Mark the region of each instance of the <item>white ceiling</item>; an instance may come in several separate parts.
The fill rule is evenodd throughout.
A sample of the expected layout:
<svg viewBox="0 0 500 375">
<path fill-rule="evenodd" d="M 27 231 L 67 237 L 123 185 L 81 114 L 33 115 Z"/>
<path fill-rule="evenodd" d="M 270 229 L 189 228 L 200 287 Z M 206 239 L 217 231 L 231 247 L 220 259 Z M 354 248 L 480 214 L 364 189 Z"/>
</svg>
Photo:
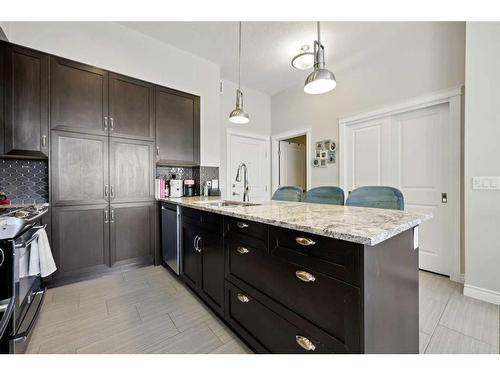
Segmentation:
<svg viewBox="0 0 500 375">
<path fill-rule="evenodd" d="M 291 59 L 300 49 L 303 44 L 312 44 L 316 37 L 316 22 L 244 22 L 242 28 L 242 85 L 271 95 L 305 80 L 308 71 L 298 71 L 290 66 Z M 425 23 L 365 22 L 321 22 L 321 37 L 326 53 L 326 65 L 337 75 L 342 69 L 351 68 L 368 56 L 372 59 L 397 50 L 411 48 L 413 38 L 420 28 L 425 27 Z M 121 22 L 122 25 L 221 65 L 221 78 L 237 82 L 238 77 L 237 64 L 238 22 Z"/>
</svg>

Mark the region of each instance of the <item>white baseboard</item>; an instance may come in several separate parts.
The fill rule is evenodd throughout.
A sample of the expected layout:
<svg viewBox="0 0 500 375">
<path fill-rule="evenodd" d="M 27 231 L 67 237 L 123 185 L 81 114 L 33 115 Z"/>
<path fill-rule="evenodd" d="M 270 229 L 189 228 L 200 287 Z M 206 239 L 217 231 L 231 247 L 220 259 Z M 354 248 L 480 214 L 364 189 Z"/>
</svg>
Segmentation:
<svg viewBox="0 0 500 375">
<path fill-rule="evenodd" d="M 500 305 L 500 292 L 482 288 L 466 284 L 464 284 L 464 288 L 463 293 L 466 296 L 470 297 L 487 302 L 495 304 Z"/>
</svg>

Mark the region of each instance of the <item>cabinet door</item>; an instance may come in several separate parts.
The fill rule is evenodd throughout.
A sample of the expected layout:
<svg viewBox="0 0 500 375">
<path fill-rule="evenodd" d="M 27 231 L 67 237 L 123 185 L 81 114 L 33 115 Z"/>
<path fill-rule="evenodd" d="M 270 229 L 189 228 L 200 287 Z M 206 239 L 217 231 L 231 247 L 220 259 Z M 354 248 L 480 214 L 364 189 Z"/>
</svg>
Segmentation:
<svg viewBox="0 0 500 375">
<path fill-rule="evenodd" d="M 181 224 L 181 235 L 182 257 L 182 271 L 181 275 L 185 282 L 194 289 L 198 289 L 200 283 L 201 261 L 200 252 L 196 248 L 196 243 L 199 237 L 201 230 L 198 224 L 194 221 L 183 217 Z"/>
<path fill-rule="evenodd" d="M 125 202 L 152 201 L 154 198 L 154 179 L 153 142 L 130 140 L 126 139 L 110 138 L 110 194 L 112 202 Z"/>
<path fill-rule="evenodd" d="M 51 130 L 65 130 L 100 135 L 108 135 L 108 73 L 100 69 L 55 57 L 50 57 L 51 117 Z"/>
<path fill-rule="evenodd" d="M 204 230 L 201 236 L 200 244 L 201 250 L 201 284 L 200 282 L 201 295 L 206 302 L 216 311 L 223 316 L 224 296 L 224 259 L 223 238 L 221 234 Z"/>
<path fill-rule="evenodd" d="M 152 260 L 154 243 L 153 239 L 154 225 L 154 202 L 149 203 L 119 204 L 111 204 L 110 219 L 111 266 L 118 266 L 127 263 L 132 263 L 151 264 Z"/>
<path fill-rule="evenodd" d="M 156 87 L 156 130 L 157 162 L 161 164 L 180 165 L 190 166 L 191 165 L 198 165 L 200 161 L 200 98 L 195 96 L 160 87 Z"/>
<path fill-rule="evenodd" d="M 22 155 L 36 157 L 48 157 L 48 108 L 49 104 L 48 99 L 49 59 L 48 55 L 16 46 L 4 46 L 5 104 L 5 125 L 4 132 L 5 136 L 4 153 L 12 155 Z"/>
<path fill-rule="evenodd" d="M 110 73 L 109 78 L 109 128 L 111 136 L 148 140 L 154 141 L 154 94 L 153 85 L 145 82 L 116 74 Z"/>
<path fill-rule="evenodd" d="M 51 141 L 52 165 L 51 171 L 52 181 L 52 203 L 56 205 L 101 204 L 108 202 L 109 189 L 108 182 L 108 138 L 106 137 L 66 132 L 52 131 Z"/>
<path fill-rule="evenodd" d="M 109 265 L 109 213 L 107 205 L 93 205 L 89 206 L 78 206 L 52 207 L 52 221 L 53 225 L 52 236 L 52 241 L 56 266 L 58 267 L 56 278 L 68 277 L 105 270 Z"/>
</svg>

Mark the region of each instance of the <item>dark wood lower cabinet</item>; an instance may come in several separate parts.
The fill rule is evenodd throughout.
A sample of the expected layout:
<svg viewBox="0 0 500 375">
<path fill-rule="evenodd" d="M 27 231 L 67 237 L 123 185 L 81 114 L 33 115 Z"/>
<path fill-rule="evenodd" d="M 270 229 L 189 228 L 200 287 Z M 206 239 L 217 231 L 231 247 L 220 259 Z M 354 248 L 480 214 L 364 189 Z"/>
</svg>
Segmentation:
<svg viewBox="0 0 500 375">
<path fill-rule="evenodd" d="M 181 226 L 183 261 L 181 277 L 254 351 L 262 353 L 419 353 L 418 302 L 418 250 L 413 250 L 413 229 L 408 230 L 375 246 L 368 246 L 295 231 L 182 207 Z M 223 236 L 217 228 L 222 221 L 224 229 Z"/>
<path fill-rule="evenodd" d="M 112 204 L 110 208 L 110 214 L 109 218 L 110 222 L 111 266 L 117 266 L 126 263 L 151 264 L 153 260 L 154 236 L 154 214 L 155 202 L 148 202 L 144 203 Z"/>
<path fill-rule="evenodd" d="M 108 205 L 94 205 L 90 206 L 69 206 L 52 208 L 52 242 L 55 259 L 58 270 L 54 276 L 54 280 L 80 276 L 84 274 L 106 271 L 109 264 L 109 242 Z"/>
</svg>

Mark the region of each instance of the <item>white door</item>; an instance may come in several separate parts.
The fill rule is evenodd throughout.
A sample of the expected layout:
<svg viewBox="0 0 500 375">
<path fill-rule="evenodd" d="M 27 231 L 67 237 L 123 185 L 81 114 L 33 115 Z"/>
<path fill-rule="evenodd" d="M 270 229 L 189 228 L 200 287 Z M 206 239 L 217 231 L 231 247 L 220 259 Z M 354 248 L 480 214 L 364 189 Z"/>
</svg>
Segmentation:
<svg viewBox="0 0 500 375">
<path fill-rule="evenodd" d="M 228 137 L 228 169 L 227 194 L 229 199 L 242 200 L 243 196 L 243 174 L 240 182 L 235 181 L 238 165 L 243 162 L 248 167 L 249 198 L 251 202 L 269 201 L 269 158 L 268 154 L 269 142 L 268 140 L 246 136 L 231 134 Z"/>
<path fill-rule="evenodd" d="M 403 192 L 405 203 L 405 210 L 432 213 L 434 218 L 423 224 L 420 229 L 419 258 L 419 268 L 447 275 L 450 274 L 449 248 L 450 208 L 443 200 L 442 194 L 448 192 L 448 135 L 450 126 L 449 115 L 449 104 L 446 103 L 401 114 L 346 126 L 344 150 L 345 166 L 344 178 L 345 188 L 349 191 L 361 186 L 372 185 L 384 185 L 396 187 Z"/>
<path fill-rule="evenodd" d="M 299 186 L 306 190 L 306 162 L 305 145 L 283 141 L 279 141 L 279 186 Z"/>
</svg>

